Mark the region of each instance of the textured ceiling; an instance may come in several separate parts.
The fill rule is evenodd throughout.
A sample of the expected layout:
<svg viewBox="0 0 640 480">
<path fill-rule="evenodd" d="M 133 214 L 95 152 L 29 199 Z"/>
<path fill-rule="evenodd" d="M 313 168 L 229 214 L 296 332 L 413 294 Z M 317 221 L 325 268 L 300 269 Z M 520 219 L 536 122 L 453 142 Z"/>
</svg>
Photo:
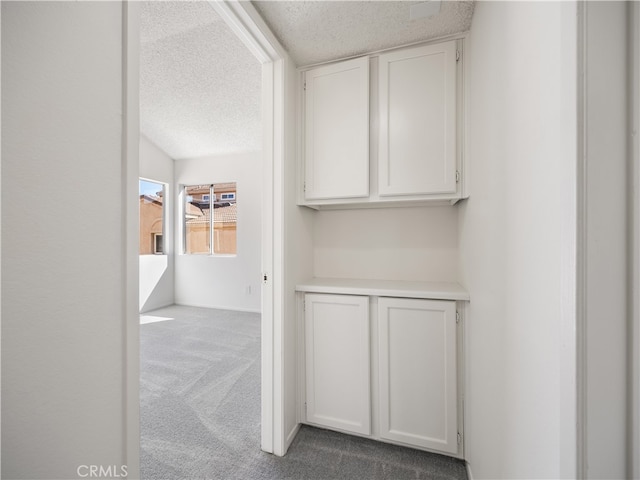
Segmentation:
<svg viewBox="0 0 640 480">
<path fill-rule="evenodd" d="M 140 120 L 142 133 L 174 159 L 180 159 L 261 150 L 260 96 L 261 92 L 261 65 L 222 20 L 207 2 L 177 1 L 141 2 Z"/>
<path fill-rule="evenodd" d="M 423 2 L 407 1 L 318 1 L 297 0 L 293 1 L 252 1 L 254 6 L 298 66 L 308 65 L 436 38 L 466 31 L 470 29 L 474 5 L 472 1 L 442 1 L 439 14 L 425 18 L 410 20 L 410 6 Z"/>
<path fill-rule="evenodd" d="M 180 159 L 261 150 L 260 102 L 261 65 L 220 18 L 209 3 L 196 1 L 141 1 L 140 121 L 142 133 L 174 159 Z M 278 1 L 253 1 L 252 3 L 298 65 L 302 66 L 445 36 L 470 29 L 474 5 L 472 1 L 442 1 L 439 14 L 429 17 L 410 21 L 410 6 L 423 2 L 405 1 Z"/>
</svg>

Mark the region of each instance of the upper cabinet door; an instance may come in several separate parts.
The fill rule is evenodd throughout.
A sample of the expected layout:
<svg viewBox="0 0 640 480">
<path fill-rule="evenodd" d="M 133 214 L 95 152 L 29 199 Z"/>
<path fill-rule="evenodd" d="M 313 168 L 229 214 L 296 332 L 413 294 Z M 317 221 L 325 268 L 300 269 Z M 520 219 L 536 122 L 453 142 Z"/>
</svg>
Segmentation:
<svg viewBox="0 0 640 480">
<path fill-rule="evenodd" d="M 369 195 L 369 58 L 364 57 L 308 70 L 305 75 L 305 200 L 344 198 L 365 197 Z"/>
<path fill-rule="evenodd" d="M 379 91 L 380 113 L 379 159 L 379 192 L 380 196 L 456 193 L 456 41 L 425 46 L 379 55 Z"/>
</svg>

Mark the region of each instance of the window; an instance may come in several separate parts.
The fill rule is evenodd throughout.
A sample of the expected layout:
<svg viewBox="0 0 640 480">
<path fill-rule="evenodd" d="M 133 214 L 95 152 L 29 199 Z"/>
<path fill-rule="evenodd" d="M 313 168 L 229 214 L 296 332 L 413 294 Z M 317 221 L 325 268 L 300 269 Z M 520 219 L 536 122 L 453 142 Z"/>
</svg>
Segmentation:
<svg viewBox="0 0 640 480">
<path fill-rule="evenodd" d="M 155 233 L 154 236 L 154 254 L 162 254 L 164 253 L 163 246 L 163 236 L 164 235 Z"/>
<path fill-rule="evenodd" d="M 160 254 L 164 254 L 163 234 L 164 232 L 164 209 L 165 185 L 161 183 L 142 179 L 139 179 L 139 221 L 140 225 L 139 242 L 139 255 Z"/>
<path fill-rule="evenodd" d="M 184 186 L 184 254 L 236 254 L 237 248 L 237 210 L 236 201 L 237 195 L 236 182 L 213 184 Z"/>
</svg>

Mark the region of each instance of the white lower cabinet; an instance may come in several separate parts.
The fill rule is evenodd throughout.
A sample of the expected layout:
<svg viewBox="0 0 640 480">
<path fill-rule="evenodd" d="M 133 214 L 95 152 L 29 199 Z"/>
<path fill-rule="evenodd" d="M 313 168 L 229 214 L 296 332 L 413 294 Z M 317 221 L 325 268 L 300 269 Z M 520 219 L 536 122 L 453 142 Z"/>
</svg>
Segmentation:
<svg viewBox="0 0 640 480">
<path fill-rule="evenodd" d="M 361 434 L 369 435 L 371 422 L 370 404 L 370 365 L 369 300 L 367 296 L 307 294 L 305 298 L 306 399 L 306 410 L 307 422 Z"/>
<path fill-rule="evenodd" d="M 335 294 L 305 293 L 304 325 L 306 417 L 302 419 L 308 423 L 354 433 L 393 443 L 398 443 L 457 456 L 462 455 L 462 447 L 458 443 L 458 386 L 456 301 Z"/>
<path fill-rule="evenodd" d="M 457 400 L 456 304 L 452 301 L 438 301 L 415 299 L 380 298 L 378 304 L 380 437 L 426 448 L 454 454 L 458 453 Z"/>
</svg>

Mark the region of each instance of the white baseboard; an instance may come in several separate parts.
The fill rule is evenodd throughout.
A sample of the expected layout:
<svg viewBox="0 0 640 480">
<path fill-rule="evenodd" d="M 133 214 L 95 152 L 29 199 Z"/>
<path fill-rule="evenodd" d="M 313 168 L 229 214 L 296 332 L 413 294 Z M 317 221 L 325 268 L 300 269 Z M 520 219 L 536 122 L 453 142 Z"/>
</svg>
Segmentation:
<svg viewBox="0 0 640 480">
<path fill-rule="evenodd" d="M 147 308 L 144 308 L 138 312 L 142 315 L 146 314 L 152 311 L 159 309 L 168 307 L 174 305 L 173 301 L 165 304 L 157 305 L 152 306 Z"/>
<path fill-rule="evenodd" d="M 467 476 L 468 480 L 472 480 L 474 479 L 469 462 L 467 461 L 465 462 L 466 466 Z"/>
<path fill-rule="evenodd" d="M 213 305 L 209 305 L 190 303 L 189 304 L 176 302 L 175 305 L 189 307 L 204 308 L 224 310 L 241 312 L 250 313 L 254 313 L 261 314 L 261 309 L 252 309 L 235 307 L 227 306 Z"/>
<path fill-rule="evenodd" d="M 285 455 L 299 430 L 301 425 L 300 423 L 297 423 L 291 431 L 287 436 L 285 443 Z"/>
</svg>

